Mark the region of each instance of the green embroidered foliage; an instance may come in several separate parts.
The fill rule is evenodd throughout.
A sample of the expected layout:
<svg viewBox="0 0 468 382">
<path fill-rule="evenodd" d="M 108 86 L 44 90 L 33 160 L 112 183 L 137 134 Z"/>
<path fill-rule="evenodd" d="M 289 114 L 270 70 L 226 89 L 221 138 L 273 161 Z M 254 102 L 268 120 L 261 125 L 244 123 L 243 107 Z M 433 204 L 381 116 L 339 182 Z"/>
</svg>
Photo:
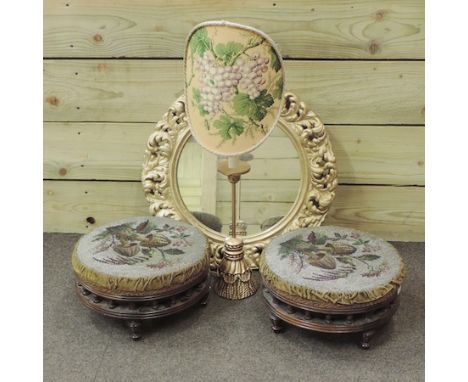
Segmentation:
<svg viewBox="0 0 468 382">
<path fill-rule="evenodd" d="M 196 54 L 202 56 L 206 50 L 209 50 L 212 44 L 210 39 L 208 36 L 206 28 L 199 28 L 191 37 L 189 46 L 191 51 L 193 55 Z"/>
<path fill-rule="evenodd" d="M 263 89 L 258 97 L 255 98 L 254 101 L 257 105 L 257 106 L 267 108 L 271 106 L 274 102 L 273 97 L 269 94 L 267 93 L 266 89 Z"/>
<path fill-rule="evenodd" d="M 329 238 L 325 235 L 319 235 L 318 233 L 316 240 L 316 244 L 318 245 L 322 245 L 326 243 L 328 239 Z"/>
<path fill-rule="evenodd" d="M 186 253 L 182 250 L 175 248 L 170 248 L 172 249 L 167 249 L 163 251 L 165 254 L 170 255 L 179 255 L 184 254 Z"/>
<path fill-rule="evenodd" d="M 234 138 L 242 134 L 244 130 L 244 127 L 241 120 L 235 119 L 230 117 L 223 113 L 220 118 L 213 123 L 214 127 L 218 129 L 220 134 L 224 140 L 229 140 Z"/>
<path fill-rule="evenodd" d="M 344 256 L 340 257 L 336 257 L 336 260 L 344 264 L 351 265 L 355 270 L 356 266 L 352 258 L 352 257 L 347 256 Z"/>
<path fill-rule="evenodd" d="M 193 98 L 194 100 L 198 105 L 201 101 L 201 93 L 199 89 L 195 88 L 193 88 Z"/>
<path fill-rule="evenodd" d="M 199 89 L 195 88 L 194 87 L 192 92 L 193 94 L 193 99 L 195 102 L 197 107 L 198 107 L 200 115 L 203 116 L 207 115 L 208 113 L 201 104 L 201 93 Z"/>
<path fill-rule="evenodd" d="M 242 51 L 243 47 L 243 45 L 239 43 L 233 42 L 232 41 L 227 43 L 226 44 L 222 43 L 217 44 L 214 50 L 217 56 L 223 61 L 225 65 L 232 65 L 233 58 L 234 58 Z"/>
<path fill-rule="evenodd" d="M 307 240 L 311 243 L 319 245 L 322 245 L 326 243 L 329 238 L 325 235 L 317 233 L 311 232 L 308 237 Z"/>
<path fill-rule="evenodd" d="M 381 257 L 377 255 L 373 255 L 369 254 L 370 255 L 363 255 L 356 257 L 359 259 L 365 261 L 371 261 L 376 260 L 380 258 Z"/>
<path fill-rule="evenodd" d="M 281 69 L 281 63 L 275 51 L 271 48 L 270 47 L 270 52 L 271 64 L 272 68 L 277 72 Z"/>
<path fill-rule="evenodd" d="M 110 226 L 106 228 L 107 231 L 113 234 L 115 234 L 124 231 L 130 231 L 133 229 L 131 225 L 132 224 L 126 223 L 123 224 L 115 226 Z"/>
<path fill-rule="evenodd" d="M 93 238 L 93 241 L 100 241 L 117 234 L 124 232 L 128 235 L 130 235 L 131 234 L 133 229 L 130 224 L 126 223 L 116 226 L 110 226 L 105 228 L 105 230 L 98 234 Z"/>
<path fill-rule="evenodd" d="M 369 240 L 364 240 L 360 238 L 354 242 L 353 241 L 353 245 L 360 245 L 367 244 L 371 241 Z"/>
<path fill-rule="evenodd" d="M 335 232 L 334 235 L 336 240 L 343 240 L 347 238 L 349 236 L 345 234 L 341 235 L 340 233 Z"/>
<path fill-rule="evenodd" d="M 254 99 L 250 99 L 249 95 L 244 93 L 239 93 L 234 97 L 233 102 L 233 107 L 237 114 L 249 117 L 253 120 L 258 122 L 264 119 L 267 113 L 267 109 L 275 102 L 271 94 L 267 93 L 266 89 L 263 89 L 258 97 Z"/>
<path fill-rule="evenodd" d="M 106 230 L 103 231 L 96 235 L 95 236 L 92 241 L 100 241 L 105 239 L 111 236 L 112 234 L 111 232 L 106 229 Z"/>
<path fill-rule="evenodd" d="M 297 246 L 303 243 L 305 243 L 304 242 L 301 237 L 302 236 L 295 236 L 284 242 L 283 242 L 280 244 L 282 248 L 293 250 L 297 249 Z"/>
<path fill-rule="evenodd" d="M 273 86 L 272 90 L 272 94 L 274 98 L 278 98 L 277 99 L 281 97 L 283 90 L 283 77 L 281 77 L 280 76 Z"/>
<path fill-rule="evenodd" d="M 288 247 L 282 246 L 281 246 L 278 253 L 281 259 L 283 259 L 288 256 L 289 256 L 290 252 L 290 249 Z"/>
</svg>

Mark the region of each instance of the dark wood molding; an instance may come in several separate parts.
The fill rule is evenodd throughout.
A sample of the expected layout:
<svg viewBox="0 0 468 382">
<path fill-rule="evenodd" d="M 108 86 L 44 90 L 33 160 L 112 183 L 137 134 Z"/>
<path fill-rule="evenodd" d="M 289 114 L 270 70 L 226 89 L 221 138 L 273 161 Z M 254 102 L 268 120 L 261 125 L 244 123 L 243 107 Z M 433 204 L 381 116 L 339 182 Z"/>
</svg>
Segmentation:
<svg viewBox="0 0 468 382">
<path fill-rule="evenodd" d="M 102 293 L 78 280 L 75 282 L 75 289 L 80 302 L 89 309 L 95 312 L 106 316 L 125 320 L 130 330 L 132 339 L 137 340 L 141 338 L 141 324 L 143 320 L 150 320 L 173 315 L 181 312 L 197 304 L 205 306 L 209 295 L 210 285 L 210 277 L 206 271 L 188 283 L 171 289 L 171 295 L 165 291 L 152 296 L 131 296 L 113 295 L 110 293 Z"/>
<path fill-rule="evenodd" d="M 326 333 L 360 333 L 360 344 L 363 349 L 369 349 L 371 339 L 379 328 L 388 322 L 398 308 L 398 292 L 396 288 L 382 298 L 372 302 L 363 304 L 343 305 L 328 303 L 316 303 L 271 289 L 271 286 L 264 282 L 263 296 L 270 311 L 270 319 L 272 323 L 272 329 L 276 334 L 282 331 L 285 323 L 308 330 Z"/>
</svg>

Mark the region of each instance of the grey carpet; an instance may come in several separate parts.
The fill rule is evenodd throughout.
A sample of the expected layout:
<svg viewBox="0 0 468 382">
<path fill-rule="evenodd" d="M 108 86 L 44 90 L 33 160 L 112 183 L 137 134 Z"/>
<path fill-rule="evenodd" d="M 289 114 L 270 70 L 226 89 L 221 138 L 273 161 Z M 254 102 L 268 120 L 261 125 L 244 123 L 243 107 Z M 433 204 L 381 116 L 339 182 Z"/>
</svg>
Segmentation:
<svg viewBox="0 0 468 382">
<path fill-rule="evenodd" d="M 79 235 L 65 234 L 44 234 L 44 381 L 110 381 L 115 382 L 138 381 L 295 381 L 424 381 L 424 243 L 394 243 L 402 255 L 407 266 L 407 278 L 403 286 L 400 307 L 390 324 L 375 338 L 369 351 L 360 350 L 353 337 L 321 335 L 290 327 L 284 333 L 277 335 L 271 332 L 267 310 L 259 292 L 254 297 L 241 301 L 226 301 L 212 294 L 206 308 L 195 308 L 174 317 L 157 322 L 146 331 L 142 341 L 134 342 L 129 339 L 127 329 L 118 321 L 100 316 L 87 310 L 79 304 L 73 290 L 73 275 L 70 268 L 70 252 Z"/>
</svg>

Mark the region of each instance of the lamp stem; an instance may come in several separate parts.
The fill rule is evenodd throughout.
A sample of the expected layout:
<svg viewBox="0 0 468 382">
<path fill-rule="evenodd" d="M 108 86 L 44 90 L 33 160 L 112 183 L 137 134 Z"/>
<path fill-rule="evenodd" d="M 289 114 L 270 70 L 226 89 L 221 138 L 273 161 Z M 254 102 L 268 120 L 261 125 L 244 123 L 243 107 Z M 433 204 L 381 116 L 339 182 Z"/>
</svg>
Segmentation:
<svg viewBox="0 0 468 382">
<path fill-rule="evenodd" d="M 257 288 L 255 281 L 252 276 L 252 272 L 244 258 L 244 252 L 243 248 L 244 244 L 242 239 L 236 237 L 237 232 L 237 194 L 236 185 L 240 180 L 242 174 L 246 174 L 250 170 L 250 166 L 244 162 L 238 162 L 237 167 L 231 167 L 228 161 L 223 161 L 218 164 L 218 171 L 222 174 L 226 176 L 231 185 L 232 219 L 231 235 L 224 240 L 223 257 L 218 267 L 218 276 L 213 287 L 215 292 L 220 296 L 229 299 L 242 299 L 251 296 L 256 292 Z"/>
<path fill-rule="evenodd" d="M 236 220 L 236 208 L 237 204 L 236 191 L 236 183 L 234 182 L 231 183 L 232 197 L 232 230 L 231 228 L 232 233 L 232 237 L 235 238 L 236 236 L 236 228 L 237 224 Z"/>
</svg>

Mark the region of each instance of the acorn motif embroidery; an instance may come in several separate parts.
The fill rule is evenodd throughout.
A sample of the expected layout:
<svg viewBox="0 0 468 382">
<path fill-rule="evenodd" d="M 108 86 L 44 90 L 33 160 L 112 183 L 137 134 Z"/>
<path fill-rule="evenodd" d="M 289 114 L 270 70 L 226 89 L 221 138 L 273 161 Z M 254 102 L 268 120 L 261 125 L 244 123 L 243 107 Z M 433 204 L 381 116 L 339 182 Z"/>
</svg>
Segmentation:
<svg viewBox="0 0 468 382">
<path fill-rule="evenodd" d="M 128 243 L 130 244 L 120 245 L 115 245 L 112 247 L 114 251 L 123 256 L 127 257 L 131 257 L 136 255 L 139 253 L 140 249 L 139 245 L 136 243 Z"/>
<path fill-rule="evenodd" d="M 158 233 L 154 234 L 150 234 L 146 236 L 144 240 L 142 240 L 140 244 L 144 247 L 153 248 L 162 247 L 167 245 L 172 242 L 167 238 L 167 237 L 162 234 Z"/>
<path fill-rule="evenodd" d="M 354 253 L 357 249 L 353 246 L 348 244 L 340 243 L 328 243 L 324 246 L 331 249 L 333 255 L 338 256 L 350 255 Z"/>
<path fill-rule="evenodd" d="M 326 269 L 335 269 L 336 267 L 336 261 L 333 256 L 327 253 L 323 252 L 317 252 L 315 253 L 309 254 L 308 259 L 308 263 L 311 265 L 319 267 Z"/>
</svg>

